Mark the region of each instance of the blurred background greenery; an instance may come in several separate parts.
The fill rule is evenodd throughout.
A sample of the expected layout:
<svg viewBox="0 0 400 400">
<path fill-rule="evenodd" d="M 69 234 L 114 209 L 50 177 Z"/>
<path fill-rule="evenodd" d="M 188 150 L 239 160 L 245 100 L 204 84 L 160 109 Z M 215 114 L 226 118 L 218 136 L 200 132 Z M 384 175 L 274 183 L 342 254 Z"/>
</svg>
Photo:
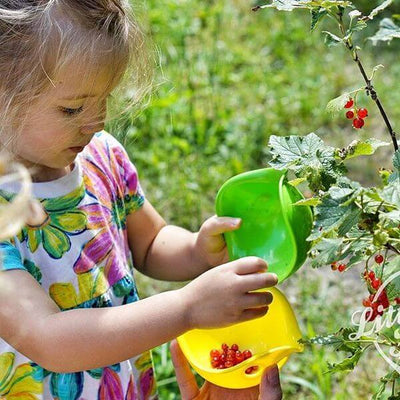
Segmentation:
<svg viewBox="0 0 400 400">
<path fill-rule="evenodd" d="M 242 172 L 266 166 L 269 158 L 267 143 L 270 135 L 303 135 L 314 131 L 332 146 L 342 146 L 359 137 L 375 137 L 388 140 L 384 125 L 373 102 L 367 96 L 360 100 L 371 112 L 362 131 L 355 131 L 343 113 L 333 116 L 325 111 L 326 104 L 334 97 L 364 85 L 358 70 L 344 47 L 326 48 L 321 32 L 324 28 L 334 32 L 335 27 L 325 22 L 310 34 L 310 17 L 307 11 L 301 10 L 287 13 L 269 9 L 254 13 L 250 8 L 256 4 L 245 0 L 174 0 L 138 2 L 131 0 L 156 48 L 155 86 L 148 104 L 138 115 L 128 111 L 106 127 L 123 142 L 139 171 L 140 179 L 148 198 L 169 223 L 197 230 L 204 219 L 214 214 L 214 201 L 217 190 L 229 177 Z M 322 334 L 336 331 L 340 326 L 349 324 L 351 314 L 358 308 L 366 294 L 359 278 L 359 271 L 342 274 L 333 273 L 328 266 L 316 272 L 306 265 L 282 287 L 296 311 L 304 335 Z M 389 367 L 372 350 L 351 375 L 326 375 L 326 364 L 339 358 L 328 349 L 315 347 L 293 357 L 281 371 L 285 399 L 367 399 L 377 385 L 376 379 L 389 371 Z M 400 41 L 374 46 L 364 38 L 376 30 L 378 21 L 374 20 L 369 29 L 360 33 L 358 37 L 362 60 L 369 74 L 377 63 L 386 66 L 377 72 L 375 86 L 395 129 L 400 117 L 399 99 L 400 64 L 398 60 Z M 368 186 L 378 183 L 377 169 L 382 166 L 390 167 L 390 147 L 381 149 L 373 158 L 358 159 L 349 164 L 350 176 Z M 161 400 L 180 399 L 169 356 L 168 346 L 164 345 L 154 351 Z M 142 298 L 178 285 L 151 280 L 138 274 L 138 284 Z M 355 7 L 366 12 L 381 2 L 376 0 L 354 0 Z M 395 0 L 387 14 L 400 13 L 399 0 Z"/>
</svg>

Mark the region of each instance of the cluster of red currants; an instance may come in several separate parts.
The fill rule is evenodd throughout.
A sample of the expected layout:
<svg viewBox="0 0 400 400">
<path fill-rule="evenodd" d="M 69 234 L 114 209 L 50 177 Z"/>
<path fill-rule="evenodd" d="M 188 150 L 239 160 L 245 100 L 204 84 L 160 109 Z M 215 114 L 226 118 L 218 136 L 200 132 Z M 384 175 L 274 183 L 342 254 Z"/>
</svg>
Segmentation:
<svg viewBox="0 0 400 400">
<path fill-rule="evenodd" d="M 331 269 L 334 271 L 338 270 L 340 272 L 344 272 L 346 269 L 346 264 L 342 263 L 341 263 L 338 265 L 336 261 L 332 263 L 331 264 Z"/>
<path fill-rule="evenodd" d="M 368 110 L 365 108 L 361 108 L 357 109 L 357 107 L 352 108 L 354 104 L 354 102 L 352 98 L 350 98 L 347 102 L 344 107 L 346 109 L 351 109 L 346 112 L 346 117 L 347 119 L 351 119 L 353 120 L 352 124 L 355 129 L 361 129 L 364 125 L 364 120 L 368 115 Z"/>
<path fill-rule="evenodd" d="M 390 302 L 388 298 L 387 293 L 385 288 L 381 290 L 379 296 L 376 296 L 376 292 L 378 291 L 382 284 L 382 280 L 376 276 L 375 271 L 364 271 L 364 278 L 366 281 L 369 289 L 371 293 L 368 297 L 363 300 L 363 306 L 371 309 L 366 312 L 366 321 L 373 321 L 378 315 L 382 316 L 385 309 L 386 309 L 390 306 Z M 377 264 L 383 264 L 384 258 L 381 254 L 377 254 L 374 259 Z M 394 299 L 396 304 L 400 304 L 400 298 L 398 297 Z"/>
<path fill-rule="evenodd" d="M 238 364 L 251 357 L 252 357 L 252 352 L 249 350 L 240 351 L 238 344 L 233 344 L 229 347 L 225 342 L 221 346 L 221 350 L 216 349 L 210 350 L 210 356 L 211 364 L 213 368 L 222 369 L 226 369 Z M 253 370 L 245 373 L 250 373 L 254 372 L 253 367 L 249 367 Z"/>
</svg>

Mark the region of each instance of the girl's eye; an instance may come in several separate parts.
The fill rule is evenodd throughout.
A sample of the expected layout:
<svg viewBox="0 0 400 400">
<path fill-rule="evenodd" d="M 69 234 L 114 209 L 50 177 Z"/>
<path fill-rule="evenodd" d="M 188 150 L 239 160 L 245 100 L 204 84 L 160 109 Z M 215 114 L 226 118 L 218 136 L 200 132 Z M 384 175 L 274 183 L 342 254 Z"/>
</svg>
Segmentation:
<svg viewBox="0 0 400 400">
<path fill-rule="evenodd" d="M 72 116 L 78 114 L 83 110 L 83 106 L 82 106 L 78 108 L 67 108 L 63 107 L 61 108 L 62 112 L 68 115 L 68 116 Z"/>
</svg>

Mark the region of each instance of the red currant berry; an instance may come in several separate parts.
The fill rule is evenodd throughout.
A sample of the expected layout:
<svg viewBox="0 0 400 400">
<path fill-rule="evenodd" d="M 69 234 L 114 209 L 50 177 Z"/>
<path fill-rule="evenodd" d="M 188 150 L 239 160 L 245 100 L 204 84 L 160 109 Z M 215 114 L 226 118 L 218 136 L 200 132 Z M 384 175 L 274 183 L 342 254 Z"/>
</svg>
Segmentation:
<svg viewBox="0 0 400 400">
<path fill-rule="evenodd" d="M 352 111 L 347 111 L 346 114 L 346 118 L 349 119 L 353 119 L 354 117 L 354 112 Z"/>
<path fill-rule="evenodd" d="M 210 356 L 211 358 L 215 357 L 219 357 L 220 355 L 220 354 L 219 350 L 215 349 L 213 349 L 212 351 L 211 349 Z"/>
<path fill-rule="evenodd" d="M 396 297 L 395 300 L 396 304 L 400 304 L 400 297 Z"/>
<path fill-rule="evenodd" d="M 353 120 L 353 124 L 354 128 L 359 129 L 361 129 L 364 125 L 364 120 L 361 118 L 356 118 Z"/>
<path fill-rule="evenodd" d="M 352 98 L 350 98 L 346 103 L 344 107 L 345 108 L 351 108 L 353 106 L 354 102 Z"/>
<path fill-rule="evenodd" d="M 234 365 L 233 361 L 231 361 L 227 360 L 224 365 L 225 365 L 225 368 L 229 368 L 233 366 L 234 366 Z"/>
<path fill-rule="evenodd" d="M 380 254 L 379 254 L 375 256 L 375 262 L 379 264 L 380 264 L 384 261 L 384 257 Z"/>
<path fill-rule="evenodd" d="M 336 262 L 334 262 L 331 264 L 331 268 L 333 271 L 337 270 L 337 266 Z"/>
<path fill-rule="evenodd" d="M 372 271 L 371 270 L 368 274 L 369 279 L 371 280 L 375 279 L 375 273 Z"/>
<path fill-rule="evenodd" d="M 236 344 L 232 344 L 231 349 L 232 350 L 236 352 L 237 350 L 238 352 L 239 346 Z"/>
<path fill-rule="evenodd" d="M 236 359 L 237 363 L 242 363 L 240 362 L 244 361 L 244 354 L 239 351 L 237 351 L 236 354 Z"/>
<path fill-rule="evenodd" d="M 252 357 L 252 352 L 249 350 L 244 350 L 243 353 L 245 359 L 249 359 L 248 358 Z"/>
<path fill-rule="evenodd" d="M 226 343 L 223 343 L 221 346 L 221 347 L 225 354 L 227 351 L 228 351 L 229 347 Z"/>
<path fill-rule="evenodd" d="M 357 114 L 359 118 L 364 118 L 368 116 L 368 110 L 366 108 L 362 108 L 358 110 Z"/>
<path fill-rule="evenodd" d="M 344 272 L 346 269 L 346 265 L 344 264 L 340 264 L 338 267 L 338 271 L 340 272 Z"/>
<path fill-rule="evenodd" d="M 246 374 L 251 374 L 253 372 L 253 368 L 255 367 L 248 367 L 245 371 Z"/>
<path fill-rule="evenodd" d="M 364 307 L 370 307 L 371 305 L 371 301 L 368 299 L 370 298 L 366 298 L 365 300 L 364 298 L 362 303 Z"/>
<path fill-rule="evenodd" d="M 381 285 L 381 281 L 378 277 L 378 279 L 374 279 L 371 283 L 371 285 L 375 290 L 379 289 L 379 288 Z"/>
</svg>

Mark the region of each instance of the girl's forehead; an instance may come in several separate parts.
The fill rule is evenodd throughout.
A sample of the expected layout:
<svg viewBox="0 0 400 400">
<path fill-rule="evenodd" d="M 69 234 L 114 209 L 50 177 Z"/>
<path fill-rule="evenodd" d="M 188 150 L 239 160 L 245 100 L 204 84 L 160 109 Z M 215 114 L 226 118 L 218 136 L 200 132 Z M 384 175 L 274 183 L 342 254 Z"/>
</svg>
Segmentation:
<svg viewBox="0 0 400 400">
<path fill-rule="evenodd" d="M 80 64 L 76 64 L 63 67 L 59 70 L 51 84 L 50 92 L 49 94 L 63 100 L 76 100 L 88 97 L 99 97 L 111 91 L 115 86 L 116 74 L 107 66 L 99 65 L 101 66 L 88 65 L 83 62 Z"/>
</svg>

